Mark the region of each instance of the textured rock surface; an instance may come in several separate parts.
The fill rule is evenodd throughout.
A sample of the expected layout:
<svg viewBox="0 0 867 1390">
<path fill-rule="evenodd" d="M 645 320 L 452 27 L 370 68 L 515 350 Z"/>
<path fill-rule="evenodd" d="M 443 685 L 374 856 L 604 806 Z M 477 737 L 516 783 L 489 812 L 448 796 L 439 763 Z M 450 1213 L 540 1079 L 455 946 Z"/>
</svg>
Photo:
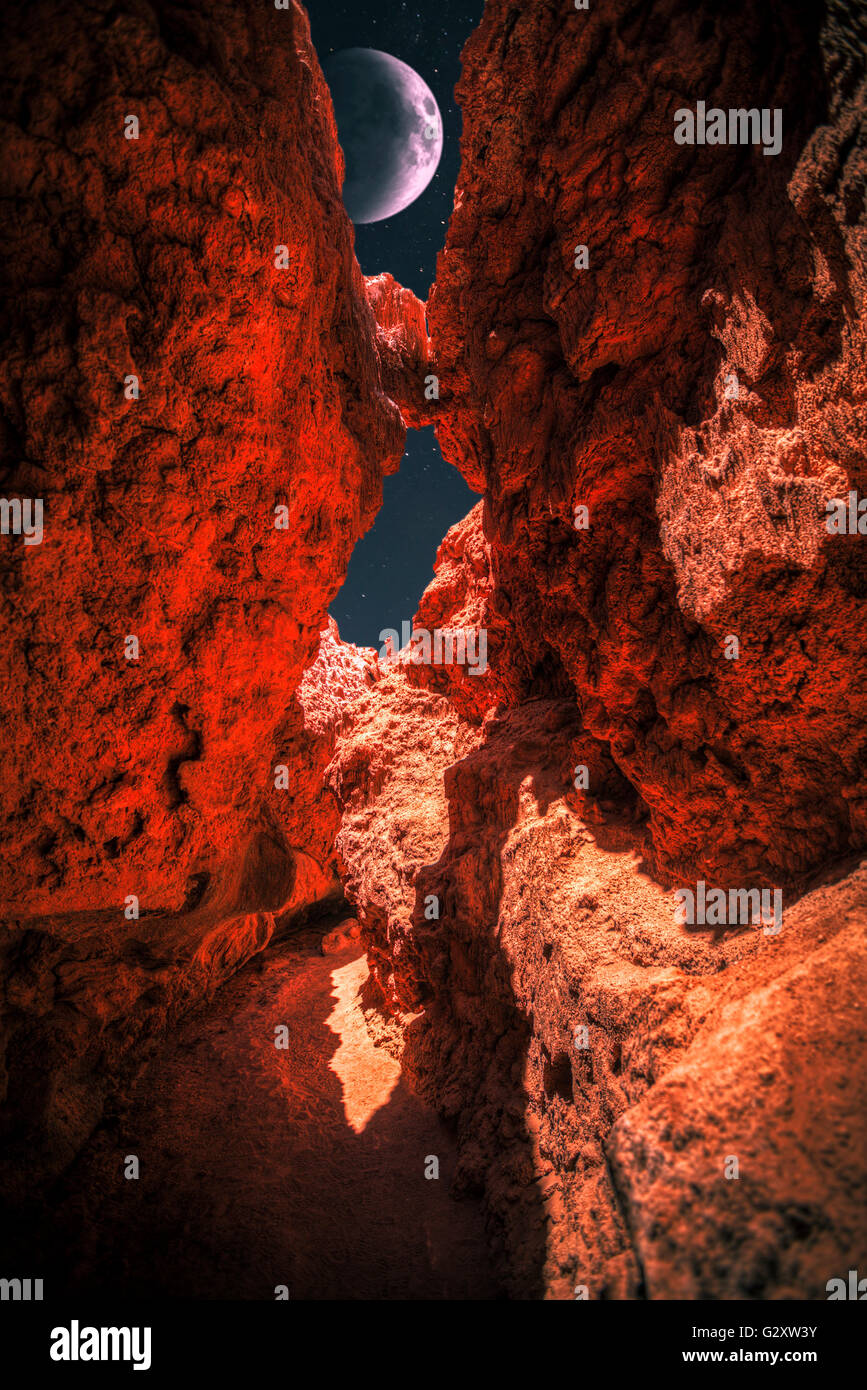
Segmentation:
<svg viewBox="0 0 867 1390">
<path fill-rule="evenodd" d="M 290 898 L 295 867 L 273 798 L 277 726 L 317 643 L 355 541 L 376 516 L 383 473 L 396 469 L 405 438 L 398 411 L 383 392 L 372 317 L 340 194 L 342 165 L 330 103 L 303 11 L 256 4 L 97 4 L 31 7 L 4 15 L 4 196 L 15 208 L 3 225 L 5 353 L 0 388 L 5 494 L 45 499 L 45 539 L 39 547 L 2 537 L 2 679 L 10 740 L 2 765 L 0 898 L 18 914 L 120 908 L 129 892 L 151 910 L 177 910 L 202 897 L 225 908 L 277 910 Z M 140 400 L 123 396 L 128 373 L 140 380 Z M 125 660 L 126 635 L 140 639 L 139 660 Z M 140 120 L 139 139 L 123 138 L 128 113 Z M 278 246 L 287 248 L 288 269 L 274 267 Z M 289 508 L 286 529 L 275 528 L 279 505 Z"/>
<path fill-rule="evenodd" d="M 462 1145 L 457 1186 L 486 1193 L 491 1241 L 512 1294 L 566 1298 L 584 1284 L 592 1298 L 824 1298 L 827 1280 L 867 1259 L 864 1029 L 866 870 L 849 856 L 867 841 L 865 539 L 826 534 L 826 501 L 867 487 L 865 475 L 865 19 L 855 6 L 593 6 L 589 12 L 492 0 L 464 51 L 462 171 L 428 312 L 443 450 L 485 498 L 445 540 L 416 624 L 489 628 L 490 673 L 405 664 L 350 711 L 328 779 L 345 806 L 338 846 L 348 895 L 357 907 L 380 996 L 382 1036 L 433 1100 L 456 1120 Z M 676 923 L 673 888 L 701 877 L 734 887 L 785 884 L 782 932 L 692 930 Z M 783 151 L 674 145 L 674 110 L 696 104 L 783 109 Z M 590 770 L 586 794 L 572 786 L 577 764 Z M 578 244 L 589 246 L 589 270 L 573 267 Z M 739 659 L 724 658 L 727 636 L 739 637 Z M 578 506 L 589 507 L 589 530 L 573 525 Z"/>
<path fill-rule="evenodd" d="M 117 1096 L 182 1012 L 214 991 L 303 907 L 347 893 L 358 915 L 372 975 L 361 1001 L 371 1034 L 458 1131 L 454 1195 L 483 1195 L 498 1281 L 470 1272 L 469 1288 L 529 1297 L 822 1298 L 827 1280 L 866 1262 L 864 1021 L 867 870 L 854 857 L 867 840 L 865 540 L 825 534 L 825 500 L 865 486 L 864 17 L 847 4 L 696 6 L 616 0 L 588 11 L 492 0 L 465 53 L 463 167 L 429 313 L 386 274 L 365 281 L 353 259 L 331 109 L 302 11 L 255 3 L 36 4 L 5 23 L 3 252 L 8 264 L 0 393 L 4 495 L 46 499 L 43 545 L 3 536 L 0 672 L 11 744 L 0 776 L 4 1193 L 15 1198 L 23 1249 L 34 1209 L 103 1119 L 63 1219 L 90 1234 L 90 1272 L 105 1273 L 94 1206 L 115 1162 L 109 1143 Z M 437 420 L 444 451 L 485 498 L 445 537 L 417 625 L 488 632 L 488 671 L 389 664 L 344 645 L 324 614 L 411 426 Z M 672 889 L 697 875 L 741 887 L 786 884 L 784 930 L 695 931 L 676 924 Z M 784 110 L 783 153 L 674 145 L 673 111 L 699 101 Z M 280 998 L 298 980 L 305 1024 L 323 1001 L 333 963 L 288 955 L 264 967 Z M 174 1111 L 141 1085 L 143 1132 L 160 1149 L 186 1113 L 183 1063 Z M 249 1194 L 232 1129 L 217 1164 L 247 1212 Z M 270 1042 L 250 1042 L 271 1110 L 283 1093 Z M 268 1238 L 257 1251 L 251 1294 L 284 1248 Z M 182 1182 L 159 1218 L 173 1224 L 198 1160 L 190 1151 Z M 298 1057 L 318 1071 L 323 1054 L 299 1028 Z M 212 1129 L 220 1098 L 202 1093 L 200 1124 Z M 341 1000 L 341 1026 L 359 1026 L 355 995 Z M 141 897 L 141 919 L 123 919 L 127 894 Z M 140 377 L 141 399 L 124 400 L 126 374 Z M 439 376 L 439 404 L 424 399 L 427 373 Z M 130 111 L 142 122 L 138 141 L 122 138 Z M 344 930 L 305 949 L 349 946 Z M 590 269 L 573 268 L 577 243 L 589 246 Z M 422 1243 L 417 1287 L 432 1286 Z M 348 1143 L 336 1167 L 369 1152 Z M 315 1281 L 316 1239 L 301 1260 Z M 248 1008 L 259 1028 L 268 990 Z M 219 1207 L 219 1229 L 243 1230 Z M 394 1256 L 379 1286 L 395 1289 Z"/>
<path fill-rule="evenodd" d="M 150 1065 L 56 1190 L 41 1245 L 46 1282 L 55 1297 L 76 1293 L 114 1296 L 120 1286 L 134 1296 L 274 1300 L 276 1285 L 285 1284 L 291 1300 L 495 1298 L 478 1204 L 449 1197 L 456 1145 L 439 1116 L 408 1089 L 393 1058 L 373 1046 L 355 999 L 368 971 L 357 946 L 324 960 L 318 953 L 317 933 L 306 931 L 276 945 L 228 983 L 212 1003 L 187 1020 L 160 1045 Z M 140 1157 L 140 1180 L 124 1181 L 124 1154 Z M 440 1180 L 425 1180 L 426 1155 L 439 1156 Z M 290 1032 L 287 1050 L 274 1048 L 275 1020 Z M 25 1247 L 32 1261 L 35 1241 L 31 1225 Z"/>
<path fill-rule="evenodd" d="M 517 669 L 563 667 L 588 730 L 604 741 L 649 808 L 657 860 L 734 883 L 790 881 L 865 842 L 867 653 L 864 538 L 825 534 L 825 502 L 852 487 L 865 494 L 865 18 L 854 4 L 690 6 L 663 0 L 639 7 L 620 0 L 585 11 L 491 0 L 464 50 L 462 163 L 454 209 L 427 314 L 442 393 L 438 432 L 445 454 L 486 497 L 485 538 L 491 550 L 496 610 L 509 612 Z M 774 158 L 753 147 L 684 147 L 673 143 L 675 109 L 709 105 L 783 109 L 783 148 Z M 590 529 L 575 531 L 574 508 L 589 507 Z M 728 634 L 740 638 L 739 660 L 723 656 Z M 578 244 L 589 247 L 589 270 L 573 267 Z M 724 398 L 731 375 L 741 384 L 738 400 Z"/>
<path fill-rule="evenodd" d="M 335 735 L 346 708 L 378 678 L 375 653 L 343 645 L 332 620 L 321 635 L 317 659 L 305 673 L 275 734 L 282 764 L 291 772 L 287 788 L 275 792 L 274 819 L 283 840 L 262 836 L 255 855 L 236 865 L 222 898 L 207 897 L 183 914 L 145 911 L 139 919 L 118 921 L 118 911 L 66 913 L 6 920 L 0 933 L 0 1030 L 3 1160 L 0 1164 L 0 1192 L 28 1205 L 44 1179 L 67 1166 L 102 1115 L 105 1104 L 153 1052 L 154 1040 L 193 1004 L 208 998 L 278 931 L 315 903 L 320 909 L 343 901 L 333 844 L 340 817 L 335 799 L 322 787 L 323 772 L 334 751 Z M 261 884 L 270 885 L 275 908 L 239 911 L 236 904 L 261 902 Z M 292 873 L 286 876 L 279 843 L 292 845 Z"/>
<path fill-rule="evenodd" d="M 360 938 L 360 926 L 355 918 L 343 918 L 339 923 L 323 935 L 320 944 L 320 950 L 323 955 L 335 955 L 353 947 L 357 948 L 356 944 Z M 365 961 L 364 974 L 366 979 L 368 973 Z"/>
<path fill-rule="evenodd" d="M 339 892 L 332 849 L 338 814 L 320 787 L 342 705 L 374 679 L 371 655 L 345 649 L 325 616 L 356 540 L 377 514 L 383 473 L 397 468 L 405 434 L 397 408 L 384 391 L 373 316 L 340 197 L 342 162 L 328 96 L 302 9 L 252 4 L 115 4 L 97 3 L 4 10 L 2 253 L 5 267 L 0 405 L 4 495 L 44 498 L 44 541 L 36 547 L 4 534 L 0 548 L 0 667 L 5 733 L 0 790 L 0 949 L 3 959 L 0 1086 L 7 1191 L 64 1167 L 96 1121 L 118 1075 L 140 1063 L 151 1037 L 267 943 L 280 918 Z M 124 398 L 129 374 L 139 377 L 140 399 Z M 123 137 L 129 114 L 139 118 L 139 139 Z M 139 639 L 138 660 L 124 658 L 130 635 Z M 138 898 L 139 919 L 124 914 L 128 895 Z M 286 787 L 275 787 L 276 767 L 286 767 Z M 289 268 L 274 265 L 283 245 Z"/>
<path fill-rule="evenodd" d="M 425 306 L 410 290 L 399 285 L 389 273 L 365 278 L 366 293 L 376 319 L 377 349 L 381 365 L 383 387 L 388 395 L 399 407 L 405 423 L 412 428 L 420 428 L 434 421 L 437 408 L 435 400 L 429 393 L 433 391 L 433 384 L 426 381 L 431 371 L 429 342 L 425 317 Z"/>
<path fill-rule="evenodd" d="M 175 1022 L 190 1005 L 207 998 L 272 937 L 276 922 L 272 913 L 252 913 L 217 920 L 200 908 L 184 916 L 154 913 L 118 931 L 116 913 L 73 914 L 7 924 L 0 936 L 2 971 L 2 1108 L 0 1112 L 0 1198 L 11 1205 L 2 1215 L 6 1231 L 19 1222 L 25 1230 L 52 1180 L 71 1163 L 113 1099 L 151 1054 L 155 1037 Z"/>
<path fill-rule="evenodd" d="M 285 842 L 291 845 L 295 873 L 292 896 L 286 912 L 341 894 L 334 841 L 340 824 L 340 811 L 336 800 L 323 785 L 325 771 L 335 751 L 335 738 L 347 709 L 381 677 L 375 650 L 342 643 L 336 623 L 331 619 L 321 634 L 316 660 L 304 673 L 283 721 L 276 733 L 280 765 L 286 768 L 288 786 L 273 792 L 276 815 Z"/>
<path fill-rule="evenodd" d="M 591 1298 L 823 1298 L 826 1282 L 866 1253 L 867 1231 L 862 1199 L 867 1153 L 864 992 L 867 987 L 867 864 L 790 905 L 777 938 L 752 927 L 723 933 L 677 925 L 673 893 L 651 875 L 632 790 L 596 742 L 581 732 L 573 701 L 531 701 L 479 727 L 459 721 L 443 697 L 419 690 L 396 670 L 350 711 L 329 776 L 346 807 L 338 843 L 349 898 L 357 905 L 382 1008 L 391 1021 L 377 1026 L 428 1098 L 456 1121 L 462 1148 L 455 1190 L 486 1194 L 491 1245 L 511 1296 L 569 1298 L 583 1284 Z M 579 757 L 606 788 L 605 801 L 586 807 L 562 788 Z M 741 1165 L 737 1180 L 725 1176 L 733 1154 Z"/>
<path fill-rule="evenodd" d="M 867 1240 L 863 1198 L 867 1144 L 867 1078 L 863 1062 L 867 1032 L 863 1004 L 866 976 L 867 861 L 838 885 L 819 888 L 798 903 L 785 920 L 786 938 L 777 952 L 762 952 L 715 980 L 711 1007 L 691 1045 L 646 1096 L 614 1125 L 608 1152 L 650 1295 L 657 1298 L 827 1298 L 826 1281 L 844 1273 L 851 1258 L 863 1261 Z M 722 1175 L 732 1155 L 739 1161 L 737 1181 Z"/>
</svg>

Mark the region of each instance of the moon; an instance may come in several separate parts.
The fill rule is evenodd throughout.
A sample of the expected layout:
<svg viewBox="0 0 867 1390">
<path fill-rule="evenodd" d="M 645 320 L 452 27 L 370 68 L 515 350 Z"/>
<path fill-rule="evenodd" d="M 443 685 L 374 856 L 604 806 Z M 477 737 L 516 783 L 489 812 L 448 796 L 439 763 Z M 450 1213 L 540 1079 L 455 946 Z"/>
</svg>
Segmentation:
<svg viewBox="0 0 867 1390">
<path fill-rule="evenodd" d="M 442 118 L 434 95 L 416 71 L 397 58 L 374 48 L 353 48 L 340 51 L 325 61 L 324 70 L 332 95 L 339 140 L 345 156 L 346 174 L 343 192 L 344 203 L 352 221 L 361 224 L 377 222 L 401 212 L 418 198 L 435 174 L 442 152 Z"/>
</svg>

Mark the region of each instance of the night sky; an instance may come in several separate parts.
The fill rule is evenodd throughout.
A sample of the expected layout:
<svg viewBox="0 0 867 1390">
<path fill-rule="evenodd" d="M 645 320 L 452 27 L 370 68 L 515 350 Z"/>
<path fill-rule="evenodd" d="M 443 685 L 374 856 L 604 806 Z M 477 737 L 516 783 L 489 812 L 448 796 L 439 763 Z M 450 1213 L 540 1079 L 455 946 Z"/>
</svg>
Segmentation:
<svg viewBox="0 0 867 1390">
<path fill-rule="evenodd" d="M 442 248 L 459 170 L 460 115 L 452 93 L 460 74 L 459 52 L 482 16 L 483 0 L 442 0 L 426 9 L 407 0 L 361 0 L 353 5 L 326 0 L 306 0 L 314 44 L 323 65 L 330 54 L 352 47 L 376 48 L 391 54 L 414 68 L 434 92 L 443 119 L 444 151 L 434 180 L 414 203 L 390 219 L 355 227 L 356 254 L 363 272 L 369 276 L 386 270 L 425 301 L 435 276 L 437 252 Z M 373 528 L 356 544 L 345 584 L 330 608 L 344 640 L 379 648 L 379 631 L 413 618 L 422 594 L 432 578 L 436 549 L 449 527 L 462 518 L 478 500 L 455 469 L 443 460 L 432 427 L 407 433 L 407 450 L 398 475 L 384 480 L 384 503 Z"/>
</svg>

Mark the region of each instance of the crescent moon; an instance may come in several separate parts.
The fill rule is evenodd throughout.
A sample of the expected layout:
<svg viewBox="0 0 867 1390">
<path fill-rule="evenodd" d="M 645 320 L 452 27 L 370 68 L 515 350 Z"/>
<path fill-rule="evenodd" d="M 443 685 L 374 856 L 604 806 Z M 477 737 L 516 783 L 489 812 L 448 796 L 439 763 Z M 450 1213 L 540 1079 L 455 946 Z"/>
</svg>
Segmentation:
<svg viewBox="0 0 867 1390">
<path fill-rule="evenodd" d="M 404 210 L 420 196 L 435 174 L 442 153 L 443 135 L 441 114 L 431 89 L 413 68 L 389 54 L 376 49 L 358 48 L 343 50 L 327 60 L 323 68 L 331 90 L 340 141 L 347 167 L 343 193 L 344 203 L 353 222 L 361 224 L 377 222 Z"/>
</svg>

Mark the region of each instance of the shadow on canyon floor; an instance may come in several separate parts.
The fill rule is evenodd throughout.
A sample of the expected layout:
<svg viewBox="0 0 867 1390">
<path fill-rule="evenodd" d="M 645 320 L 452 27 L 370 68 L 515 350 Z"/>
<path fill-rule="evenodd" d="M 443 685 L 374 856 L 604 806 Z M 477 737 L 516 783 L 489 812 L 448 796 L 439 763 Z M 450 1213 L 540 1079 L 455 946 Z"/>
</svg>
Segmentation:
<svg viewBox="0 0 867 1390">
<path fill-rule="evenodd" d="M 51 1290 L 141 1297 L 273 1299 L 280 1284 L 297 1299 L 484 1299 L 498 1296 L 488 1265 L 481 1212 L 474 1200 L 455 1201 L 448 1193 L 455 1160 L 454 1140 L 437 1116 L 408 1089 L 393 1058 L 371 1044 L 356 997 L 368 967 L 356 948 L 325 958 L 318 953 L 320 930 L 286 938 L 265 950 L 167 1036 L 112 1118 L 106 1120 L 48 1197 L 46 1230 L 30 1242 L 29 1262 Z M 128 1154 L 140 1160 L 139 1180 L 123 1177 Z M 439 1180 L 424 1177 L 430 1155 L 439 1159 Z M 286 1048 L 275 1047 L 275 1027 L 287 1027 Z"/>
<path fill-rule="evenodd" d="M 431 1101 L 457 1119 L 461 1149 L 457 1187 L 486 1194 L 490 1243 L 495 1260 L 508 1275 L 510 1297 L 537 1299 L 544 1296 L 553 1215 L 549 1209 L 551 1163 L 537 1150 L 540 1119 L 549 1106 L 574 1103 L 573 1063 L 566 1051 L 549 1054 L 534 1040 L 534 1026 L 513 979 L 514 945 L 509 932 L 527 928 L 525 965 L 544 974 L 551 955 L 533 935 L 533 912 L 524 913 L 525 902 L 544 891 L 544 874 L 532 875 L 533 837 L 553 804 L 564 799 L 564 770 L 569 764 L 578 719 L 574 703 L 536 700 L 493 724 L 486 742 L 444 772 L 449 812 L 449 841 L 437 862 L 420 868 L 416 878 L 413 945 L 419 956 L 426 1013 L 407 1028 L 405 1063 Z M 432 894 L 440 900 L 442 920 L 427 921 L 425 908 Z"/>
</svg>

